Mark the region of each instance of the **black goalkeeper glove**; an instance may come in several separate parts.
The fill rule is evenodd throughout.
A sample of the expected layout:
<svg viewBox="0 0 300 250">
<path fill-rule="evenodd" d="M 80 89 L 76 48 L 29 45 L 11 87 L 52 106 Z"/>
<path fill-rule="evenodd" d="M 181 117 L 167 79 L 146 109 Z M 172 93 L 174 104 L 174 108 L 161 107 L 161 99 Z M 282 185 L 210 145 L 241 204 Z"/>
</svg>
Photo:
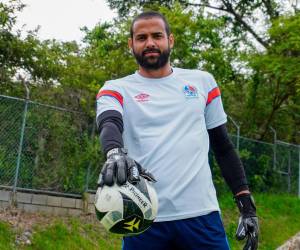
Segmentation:
<svg viewBox="0 0 300 250">
<path fill-rule="evenodd" d="M 127 156 L 126 150 L 122 148 L 115 148 L 108 151 L 107 155 L 107 159 L 102 168 L 101 172 L 99 176 L 98 185 L 101 187 L 105 185 L 112 186 L 115 182 L 119 185 L 123 185 L 128 181 L 133 184 L 139 181 L 141 176 L 148 180 L 152 182 L 157 182 L 152 174 L 148 172 L 139 164 L 131 158 Z"/>
<path fill-rule="evenodd" d="M 238 240 L 242 240 L 246 238 L 247 237 L 246 243 L 243 249 L 244 250 L 256 250 L 258 247 L 258 238 L 259 228 L 258 219 L 256 215 L 256 209 L 253 198 L 252 198 L 251 194 L 240 194 L 242 195 L 235 196 L 235 201 L 238 207 L 240 212 L 240 216 L 238 225 L 236 233 L 236 237 Z"/>
</svg>

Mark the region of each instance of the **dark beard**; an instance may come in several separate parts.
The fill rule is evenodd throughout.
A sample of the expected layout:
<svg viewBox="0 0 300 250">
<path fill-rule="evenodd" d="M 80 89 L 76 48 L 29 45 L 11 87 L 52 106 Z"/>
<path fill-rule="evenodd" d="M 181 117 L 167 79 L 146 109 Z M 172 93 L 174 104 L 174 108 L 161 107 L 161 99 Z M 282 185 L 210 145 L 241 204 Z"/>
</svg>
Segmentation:
<svg viewBox="0 0 300 250">
<path fill-rule="evenodd" d="M 144 50 L 142 54 L 140 54 L 136 53 L 133 49 L 133 53 L 135 57 L 137 62 L 141 67 L 146 69 L 149 70 L 156 70 L 161 68 L 167 64 L 169 60 L 171 50 L 169 47 L 166 51 L 165 49 L 162 53 L 160 50 L 156 49 L 148 49 Z M 153 62 L 153 57 L 147 57 L 144 55 L 148 52 L 157 52 L 160 54 L 159 55 Z"/>
</svg>

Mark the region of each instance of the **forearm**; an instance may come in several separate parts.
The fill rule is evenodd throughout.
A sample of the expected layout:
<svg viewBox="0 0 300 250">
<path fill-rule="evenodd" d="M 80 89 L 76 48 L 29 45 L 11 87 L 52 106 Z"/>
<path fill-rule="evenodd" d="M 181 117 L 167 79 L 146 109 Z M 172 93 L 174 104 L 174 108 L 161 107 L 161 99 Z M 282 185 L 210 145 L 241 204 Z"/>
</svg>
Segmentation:
<svg viewBox="0 0 300 250">
<path fill-rule="evenodd" d="M 108 151 L 114 148 L 123 148 L 124 146 L 122 135 L 123 129 L 123 123 L 122 116 L 119 112 L 110 110 L 104 112 L 99 116 L 97 118 L 97 123 L 98 129 L 100 133 L 100 137 L 99 137 L 103 152 L 106 155 Z"/>
<path fill-rule="evenodd" d="M 227 130 L 225 124 L 218 127 L 210 130 L 208 130 L 210 141 L 211 147 L 215 155 L 216 160 L 221 169 L 222 174 L 226 182 L 230 188 L 234 195 L 246 193 L 249 193 L 248 188 L 247 181 L 244 169 L 241 161 L 238 155 L 235 150 L 233 145 L 228 135 Z"/>
<path fill-rule="evenodd" d="M 221 169 L 222 174 L 226 182 L 229 186 L 231 190 L 235 195 L 245 190 L 248 190 L 247 180 L 245 174 L 243 166 L 240 159 L 232 146 L 231 148 L 228 148 L 227 152 L 224 152 L 224 155 L 216 154 L 215 155 L 217 162 Z"/>
</svg>

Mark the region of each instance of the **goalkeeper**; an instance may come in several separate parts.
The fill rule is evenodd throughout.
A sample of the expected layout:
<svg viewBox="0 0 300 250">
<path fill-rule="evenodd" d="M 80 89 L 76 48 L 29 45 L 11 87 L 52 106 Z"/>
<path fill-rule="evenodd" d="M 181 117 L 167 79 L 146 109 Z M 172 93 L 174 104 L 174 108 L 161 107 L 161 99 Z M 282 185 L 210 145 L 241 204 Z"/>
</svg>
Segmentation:
<svg viewBox="0 0 300 250">
<path fill-rule="evenodd" d="M 139 235 L 123 238 L 123 250 L 170 250 L 229 249 L 229 247 L 220 215 L 220 211 L 208 161 L 209 145 L 212 148 L 221 171 L 235 198 L 240 214 L 236 235 L 238 240 L 246 239 L 244 249 L 250 250 L 258 248 L 258 223 L 255 206 L 249 190 L 243 166 L 228 136 L 226 128 L 227 118 L 223 108 L 220 91 L 212 75 L 204 71 L 183 69 L 172 67 L 169 59 L 174 43 L 174 37 L 164 16 L 157 12 L 150 11 L 139 14 L 132 22 L 128 44 L 139 66 L 135 73 L 126 77 L 106 82 L 97 95 L 97 121 L 102 147 L 107 158 L 100 175 L 100 185 L 111 185 L 116 181 L 120 186 L 127 181 L 134 182 L 139 180 L 139 174 L 152 179 L 154 175 L 157 180 L 154 184 L 159 200 L 158 216 L 150 229 Z"/>
</svg>

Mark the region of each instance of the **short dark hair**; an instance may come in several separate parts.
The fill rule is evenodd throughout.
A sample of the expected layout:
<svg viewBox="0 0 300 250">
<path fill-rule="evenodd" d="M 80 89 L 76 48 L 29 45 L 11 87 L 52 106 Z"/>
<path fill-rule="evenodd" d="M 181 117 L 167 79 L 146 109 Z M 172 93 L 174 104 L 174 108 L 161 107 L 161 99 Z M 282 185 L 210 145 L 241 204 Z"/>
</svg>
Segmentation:
<svg viewBox="0 0 300 250">
<path fill-rule="evenodd" d="M 132 39 L 133 37 L 133 29 L 134 23 L 138 20 L 142 19 L 159 18 L 163 20 L 165 26 L 165 30 L 168 36 L 169 36 L 171 32 L 170 33 L 170 28 L 169 24 L 164 15 L 156 11 L 147 11 L 143 12 L 134 18 L 131 24 L 130 31 L 130 35 Z"/>
</svg>

